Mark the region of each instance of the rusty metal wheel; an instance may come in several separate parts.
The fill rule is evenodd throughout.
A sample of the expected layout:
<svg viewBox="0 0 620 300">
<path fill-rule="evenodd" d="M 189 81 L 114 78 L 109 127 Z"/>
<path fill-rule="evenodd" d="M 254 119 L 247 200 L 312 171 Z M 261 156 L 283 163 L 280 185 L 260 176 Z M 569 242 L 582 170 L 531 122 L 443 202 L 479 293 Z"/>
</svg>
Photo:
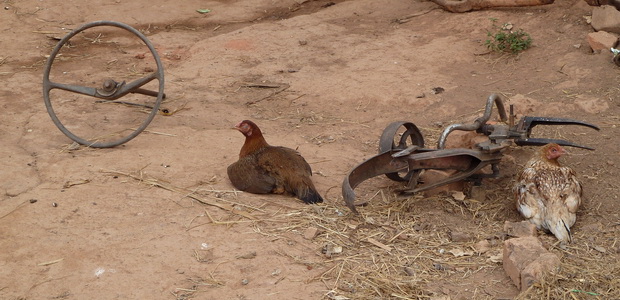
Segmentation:
<svg viewBox="0 0 620 300">
<path fill-rule="evenodd" d="M 379 153 L 395 150 L 405 150 L 409 145 L 414 145 L 424 148 L 424 140 L 422 135 L 416 125 L 410 122 L 402 121 L 397 121 L 389 124 L 384 130 L 380 138 L 379 145 Z M 421 171 L 412 171 L 410 172 L 390 173 L 385 175 L 390 179 L 396 181 L 409 181 L 415 173 L 419 173 Z"/>
<path fill-rule="evenodd" d="M 47 111 L 55 125 L 68 137 L 79 144 L 97 148 L 113 147 L 125 143 L 139 135 L 151 122 L 159 110 L 160 104 L 165 97 L 164 90 L 164 75 L 163 64 L 152 43 L 139 31 L 125 24 L 111 21 L 98 21 L 83 25 L 69 33 L 58 42 L 47 60 L 43 76 L 43 94 Z M 119 76 L 117 72 L 112 73 L 112 69 L 116 70 L 120 67 L 126 69 L 122 75 L 126 80 L 116 80 L 110 78 Z M 76 62 L 80 62 L 82 66 L 87 66 L 89 70 L 76 68 Z M 120 56 L 120 59 L 109 59 L 110 53 Z M 132 101 L 120 101 L 116 100 L 126 96 Z M 147 86 L 152 80 L 157 80 L 159 84 Z M 93 54 L 85 50 L 100 51 Z M 141 42 L 136 42 L 136 35 Z M 57 71 L 58 67 L 65 71 Z"/>
</svg>

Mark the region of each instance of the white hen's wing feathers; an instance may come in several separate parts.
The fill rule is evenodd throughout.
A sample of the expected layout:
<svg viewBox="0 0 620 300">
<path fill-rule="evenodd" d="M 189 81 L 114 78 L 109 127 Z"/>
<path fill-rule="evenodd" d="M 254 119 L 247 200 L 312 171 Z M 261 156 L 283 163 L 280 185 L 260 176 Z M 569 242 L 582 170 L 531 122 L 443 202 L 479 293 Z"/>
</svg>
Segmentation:
<svg viewBox="0 0 620 300">
<path fill-rule="evenodd" d="M 570 227 L 577 221 L 575 213 L 581 204 L 582 187 L 576 178 L 575 173 L 571 168 L 553 165 L 537 160 L 531 160 L 520 174 L 517 183 L 514 188 L 514 192 L 518 211 L 527 219 L 539 228 L 549 230 L 561 241 L 571 241 Z"/>
</svg>

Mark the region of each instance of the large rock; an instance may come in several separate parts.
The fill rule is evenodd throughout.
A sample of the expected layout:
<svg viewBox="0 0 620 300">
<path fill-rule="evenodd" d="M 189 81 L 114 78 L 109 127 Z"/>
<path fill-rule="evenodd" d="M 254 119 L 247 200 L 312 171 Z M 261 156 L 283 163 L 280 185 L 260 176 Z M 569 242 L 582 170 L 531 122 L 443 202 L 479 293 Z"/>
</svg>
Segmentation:
<svg viewBox="0 0 620 300">
<path fill-rule="evenodd" d="M 420 180 L 426 184 L 431 184 L 445 179 L 453 175 L 456 171 L 448 170 L 438 170 L 430 169 L 423 172 L 420 176 Z M 465 187 L 465 181 L 458 181 L 448 184 L 442 185 L 438 187 L 424 191 L 424 197 L 430 197 L 444 192 L 455 191 L 462 191 Z"/>
<path fill-rule="evenodd" d="M 554 254 L 548 251 L 543 247 L 541 242 L 535 237 L 523 237 L 506 240 L 504 243 L 503 256 L 503 266 L 506 273 L 512 280 L 515 285 L 522 291 L 524 291 L 535 282 L 540 280 L 545 273 L 558 269 L 560 264 L 559 258 Z"/>
<path fill-rule="evenodd" d="M 597 32 L 592 32 L 587 35 L 586 39 L 592 50 L 595 52 L 605 51 L 610 52 L 610 48 L 614 47 L 618 39 L 616 35 L 605 31 L 599 31 Z"/>
<path fill-rule="evenodd" d="M 445 148 L 448 149 L 458 148 L 475 149 L 475 145 L 482 142 L 489 140 L 485 135 L 477 133 L 474 131 L 456 131 L 450 132 L 450 134 L 446 140 Z"/>
<path fill-rule="evenodd" d="M 592 14 L 592 20 L 591 24 L 593 28 L 597 31 L 605 31 L 609 32 L 620 33 L 620 12 L 615 7 L 608 5 L 603 5 L 598 7 L 593 7 Z"/>
</svg>

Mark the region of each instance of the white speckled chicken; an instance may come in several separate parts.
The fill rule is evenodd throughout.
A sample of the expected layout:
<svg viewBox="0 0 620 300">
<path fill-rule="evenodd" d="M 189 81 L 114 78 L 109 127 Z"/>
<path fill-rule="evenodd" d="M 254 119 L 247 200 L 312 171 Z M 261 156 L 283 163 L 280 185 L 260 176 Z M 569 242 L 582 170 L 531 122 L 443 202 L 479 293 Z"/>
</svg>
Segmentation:
<svg viewBox="0 0 620 300">
<path fill-rule="evenodd" d="M 562 242 L 572 242 L 572 237 L 570 227 L 574 225 L 576 218 L 576 213 L 581 204 L 582 188 L 576 177 L 574 170 L 569 167 L 561 166 L 557 159 L 567 153 L 562 147 L 556 144 L 547 144 L 541 148 L 527 163 L 525 167 L 519 175 L 517 182 L 513 189 L 515 195 L 517 208 L 519 212 L 539 229 L 543 229 L 552 233 Z"/>
</svg>

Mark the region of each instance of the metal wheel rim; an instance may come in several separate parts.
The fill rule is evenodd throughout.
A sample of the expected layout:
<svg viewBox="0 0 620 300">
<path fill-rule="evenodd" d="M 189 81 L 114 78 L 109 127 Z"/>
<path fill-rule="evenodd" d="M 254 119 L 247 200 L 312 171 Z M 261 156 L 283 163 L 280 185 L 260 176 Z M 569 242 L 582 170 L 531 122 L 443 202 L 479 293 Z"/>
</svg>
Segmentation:
<svg viewBox="0 0 620 300">
<path fill-rule="evenodd" d="M 391 122 L 384 130 L 379 141 L 379 153 L 394 150 L 404 150 L 407 139 L 411 139 L 411 144 L 424 147 L 424 140 L 422 135 L 416 125 L 410 122 L 402 121 Z M 421 172 L 419 171 L 410 171 L 404 176 L 402 176 L 398 173 L 390 173 L 384 175 L 394 181 L 409 181 L 415 173 Z M 403 126 L 406 130 L 401 137 L 398 146 L 394 144 L 394 138 L 397 132 Z"/>
<path fill-rule="evenodd" d="M 47 111 L 55 125 L 68 137 L 78 143 L 87 146 L 97 148 L 104 148 L 113 147 L 125 143 L 139 135 L 150 123 L 154 118 L 158 111 L 164 96 L 164 76 L 163 65 L 159 56 L 152 43 L 141 33 L 132 27 L 122 23 L 111 21 L 99 21 L 88 23 L 72 31 L 60 40 L 51 53 L 47 61 L 43 77 L 43 95 Z M 150 50 L 156 62 L 157 68 L 157 74 L 156 78 L 159 82 L 159 88 L 156 101 L 152 110 L 145 120 L 134 132 L 123 138 L 109 142 L 92 142 L 77 136 L 66 128 L 57 117 L 53 109 L 49 95 L 50 90 L 52 89 L 49 78 L 50 72 L 54 61 L 58 53 L 61 49 L 72 37 L 85 30 L 96 26 L 112 26 L 127 30 L 140 38 Z"/>
</svg>

